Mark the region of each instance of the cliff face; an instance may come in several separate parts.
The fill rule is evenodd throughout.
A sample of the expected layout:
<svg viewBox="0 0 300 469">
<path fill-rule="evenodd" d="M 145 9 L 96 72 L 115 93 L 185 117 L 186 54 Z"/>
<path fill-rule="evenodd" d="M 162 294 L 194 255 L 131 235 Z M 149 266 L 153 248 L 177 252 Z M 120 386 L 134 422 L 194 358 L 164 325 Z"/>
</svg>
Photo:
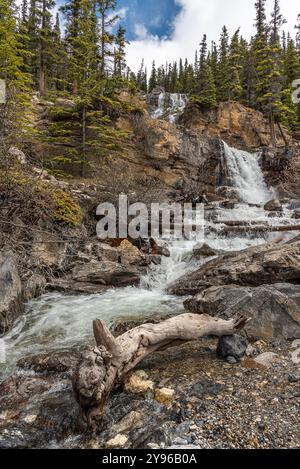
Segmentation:
<svg viewBox="0 0 300 469">
<path fill-rule="evenodd" d="M 204 192 L 214 194 L 216 185 L 222 178 L 223 140 L 231 146 L 253 152 L 263 150 L 262 164 L 268 183 L 279 188 L 281 194 L 296 197 L 300 195 L 298 180 L 300 175 L 300 144 L 294 141 L 285 130 L 276 129 L 276 140 L 278 148 L 272 150 L 270 129 L 268 122 L 261 113 L 235 102 L 221 103 L 216 109 L 206 112 L 202 112 L 192 104 L 188 104 L 177 125 L 169 123 L 168 119 L 153 119 L 151 116 L 158 104 L 158 98 L 162 90 L 158 89 L 153 95 L 132 97 L 129 93 L 123 92 L 120 96 L 120 101 L 130 105 L 131 111 L 119 113 L 111 126 L 120 133 L 119 150 L 103 154 L 100 149 L 90 153 L 85 185 L 95 184 L 103 189 L 103 193 L 135 193 L 140 197 L 140 192 L 147 189 L 149 196 L 160 199 L 167 198 L 170 192 L 175 198 L 183 192 L 194 193 Z M 31 152 L 36 154 L 39 160 L 41 153 L 51 169 L 51 160 L 63 160 L 70 148 L 62 141 L 32 144 Z M 36 103 L 37 126 L 45 127 L 49 118 L 47 106 Z M 71 180 L 77 179 L 76 167 L 67 164 L 61 168 L 71 175 Z M 69 102 L 64 104 L 60 101 L 59 106 L 71 106 Z M 132 112 L 132 109 L 139 109 L 139 112 Z"/>
<path fill-rule="evenodd" d="M 218 138 L 224 140 L 231 146 L 242 149 L 251 151 L 255 151 L 264 147 L 269 147 L 272 143 L 269 124 L 261 112 L 248 108 L 237 102 L 226 102 L 220 104 L 216 109 L 205 112 L 201 112 L 194 105 L 189 105 L 186 110 L 181 119 L 181 124 L 185 127 L 205 136 L 212 138 Z M 276 130 L 276 140 L 278 146 L 284 146 L 285 142 L 278 127 Z M 288 133 L 283 129 L 285 139 L 292 144 L 292 140 Z"/>
</svg>

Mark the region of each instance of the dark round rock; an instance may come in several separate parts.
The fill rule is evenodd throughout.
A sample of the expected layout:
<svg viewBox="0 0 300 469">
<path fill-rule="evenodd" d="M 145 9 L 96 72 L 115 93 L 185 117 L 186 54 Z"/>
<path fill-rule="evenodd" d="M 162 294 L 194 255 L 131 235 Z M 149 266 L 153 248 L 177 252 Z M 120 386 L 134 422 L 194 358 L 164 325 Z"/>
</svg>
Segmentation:
<svg viewBox="0 0 300 469">
<path fill-rule="evenodd" d="M 231 336 L 224 336 L 220 338 L 218 344 L 217 349 L 217 353 L 218 357 L 225 359 L 228 357 L 232 357 L 237 360 L 241 359 L 244 355 L 248 346 L 248 342 L 246 338 L 240 335 L 233 335 Z"/>
</svg>

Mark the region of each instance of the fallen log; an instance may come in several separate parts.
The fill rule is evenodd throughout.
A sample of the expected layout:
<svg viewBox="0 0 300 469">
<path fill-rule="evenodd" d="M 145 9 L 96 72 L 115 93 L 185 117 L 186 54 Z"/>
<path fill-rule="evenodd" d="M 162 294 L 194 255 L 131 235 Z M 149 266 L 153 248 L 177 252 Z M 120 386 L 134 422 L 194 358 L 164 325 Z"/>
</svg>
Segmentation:
<svg viewBox="0 0 300 469">
<path fill-rule="evenodd" d="M 121 383 L 129 372 L 146 357 L 152 353 L 161 349 L 165 349 L 181 342 L 196 340 L 205 336 L 217 336 L 232 335 L 244 328 L 249 319 L 242 316 L 227 321 L 209 316 L 205 314 L 201 315 L 187 313 L 169 319 L 157 324 L 144 324 L 128 331 L 116 338 L 111 333 L 103 321 L 98 319 L 93 322 L 93 329 L 96 346 L 88 346 L 82 354 L 73 377 L 73 386 L 77 400 L 82 408 L 88 424 L 94 432 L 98 427 L 103 415 L 105 402 L 113 388 Z"/>
</svg>

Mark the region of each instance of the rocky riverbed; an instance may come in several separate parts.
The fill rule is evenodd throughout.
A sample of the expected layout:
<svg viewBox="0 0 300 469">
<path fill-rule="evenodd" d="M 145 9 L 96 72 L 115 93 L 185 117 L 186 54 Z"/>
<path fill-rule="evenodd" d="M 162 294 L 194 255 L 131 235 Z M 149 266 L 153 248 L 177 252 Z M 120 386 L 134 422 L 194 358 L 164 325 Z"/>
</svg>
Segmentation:
<svg viewBox="0 0 300 469">
<path fill-rule="evenodd" d="M 75 352 L 20 360 L 20 370 L 1 384 L 0 447 L 34 447 L 101 448 L 161 448 L 173 446 L 208 448 L 300 448 L 300 436 L 299 410 L 300 402 L 299 343 L 276 342 L 270 343 L 258 341 L 247 346 L 244 357 L 235 361 L 218 358 L 216 354 L 216 339 L 205 339 L 155 354 L 147 359 L 110 398 L 102 427 L 97 434 L 89 434 L 79 408 L 73 396 L 70 377 L 78 356 Z"/>
</svg>

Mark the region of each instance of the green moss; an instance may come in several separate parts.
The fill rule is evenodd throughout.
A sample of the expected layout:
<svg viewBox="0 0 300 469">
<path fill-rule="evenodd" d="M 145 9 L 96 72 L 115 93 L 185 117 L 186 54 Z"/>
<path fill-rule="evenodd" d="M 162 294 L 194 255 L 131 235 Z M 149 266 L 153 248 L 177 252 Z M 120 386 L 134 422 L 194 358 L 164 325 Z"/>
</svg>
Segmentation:
<svg viewBox="0 0 300 469">
<path fill-rule="evenodd" d="M 48 181 L 44 181 L 30 174 L 22 172 L 17 169 L 7 171 L 4 169 L 0 168 L 0 194 L 8 198 L 15 214 L 25 223 L 35 223 L 35 221 L 40 219 L 47 220 L 51 222 L 74 227 L 78 226 L 82 222 L 83 216 L 81 208 L 74 200 L 70 194 L 63 190 L 59 189 Z"/>
<path fill-rule="evenodd" d="M 55 209 L 54 213 L 55 219 L 59 222 L 61 222 L 73 227 L 79 226 L 82 221 L 83 216 L 82 211 L 79 205 L 74 202 L 73 198 L 69 194 L 64 191 L 60 190 L 55 190 L 53 193 L 53 198 L 55 205 Z"/>
</svg>

